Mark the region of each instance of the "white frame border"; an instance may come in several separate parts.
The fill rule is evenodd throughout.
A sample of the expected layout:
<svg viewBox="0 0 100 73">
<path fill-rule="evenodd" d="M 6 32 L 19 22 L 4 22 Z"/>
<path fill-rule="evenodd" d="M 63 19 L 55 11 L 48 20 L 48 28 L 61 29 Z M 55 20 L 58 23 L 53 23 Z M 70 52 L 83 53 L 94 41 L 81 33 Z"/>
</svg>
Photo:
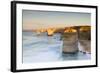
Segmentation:
<svg viewBox="0 0 100 73">
<path fill-rule="evenodd" d="M 96 47 L 95 49 L 96 45 L 95 42 L 96 44 L 95 38 L 96 38 L 95 34 L 96 30 L 96 11 L 95 7 L 93 10 L 93 8 L 89 8 L 75 7 L 69 7 L 65 6 L 67 7 L 53 6 L 40 5 L 36 5 L 32 4 L 34 5 L 22 4 L 17 4 L 17 8 L 16 10 L 17 12 L 16 16 L 17 14 L 16 18 L 17 32 L 16 30 L 17 34 L 16 32 L 17 36 L 17 41 L 16 39 L 17 46 L 16 50 L 17 54 L 16 56 L 17 60 L 16 59 L 17 64 L 16 67 L 17 65 L 17 70 L 28 69 L 33 69 L 46 68 L 61 67 L 65 67 L 80 66 L 91 65 L 95 65 L 96 61 L 95 58 L 96 60 Z M 21 59 L 22 61 L 22 9 L 33 10 L 42 10 L 46 11 L 44 10 L 49 11 L 47 10 L 52 11 L 60 11 L 67 12 L 65 11 L 69 12 L 67 11 L 72 12 L 82 12 L 91 13 L 91 28 L 92 26 L 91 30 L 92 34 L 91 32 L 91 41 L 92 39 L 91 44 L 91 54 L 92 52 L 91 56 L 91 60 L 84 60 L 78 61 L 80 60 L 76 61 L 71 61 L 71 64 L 70 61 L 57 62 L 43 63 L 23 64 L 22 63 Z"/>
</svg>

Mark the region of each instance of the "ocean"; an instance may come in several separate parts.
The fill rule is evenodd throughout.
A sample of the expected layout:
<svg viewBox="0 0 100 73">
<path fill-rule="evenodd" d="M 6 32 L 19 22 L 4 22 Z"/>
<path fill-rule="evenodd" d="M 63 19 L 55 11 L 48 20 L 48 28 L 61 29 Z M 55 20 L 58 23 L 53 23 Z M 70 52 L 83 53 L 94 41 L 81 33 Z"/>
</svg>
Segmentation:
<svg viewBox="0 0 100 73">
<path fill-rule="evenodd" d="M 81 52 L 78 52 L 74 54 L 67 54 L 66 52 L 66 54 L 62 52 L 63 45 L 63 41 L 61 39 L 61 34 L 57 33 L 52 36 L 48 36 L 46 32 L 44 33 L 38 34 L 35 32 L 23 32 L 23 48 L 22 52 L 24 53 L 22 53 L 23 61 L 22 59 L 23 63 L 29 63 L 44 62 L 49 62 L 60 61 L 75 60 L 86 60 L 91 59 L 91 55 L 89 54 L 85 54 Z"/>
</svg>

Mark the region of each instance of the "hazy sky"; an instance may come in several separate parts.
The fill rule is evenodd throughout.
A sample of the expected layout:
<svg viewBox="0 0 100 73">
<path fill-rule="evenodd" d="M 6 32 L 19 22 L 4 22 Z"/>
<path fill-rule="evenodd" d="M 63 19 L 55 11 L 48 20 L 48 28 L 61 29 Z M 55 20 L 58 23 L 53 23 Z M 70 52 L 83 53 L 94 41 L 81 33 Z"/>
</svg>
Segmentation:
<svg viewBox="0 0 100 73">
<path fill-rule="evenodd" d="M 61 12 L 47 11 L 42 11 L 28 10 L 23 10 L 23 18 L 22 16 L 23 20 L 23 29 L 26 30 L 39 29 L 43 28 L 56 27 L 64 27 L 72 25 L 90 25 L 91 23 L 91 14 L 89 13 L 83 13 L 69 12 Z"/>
</svg>

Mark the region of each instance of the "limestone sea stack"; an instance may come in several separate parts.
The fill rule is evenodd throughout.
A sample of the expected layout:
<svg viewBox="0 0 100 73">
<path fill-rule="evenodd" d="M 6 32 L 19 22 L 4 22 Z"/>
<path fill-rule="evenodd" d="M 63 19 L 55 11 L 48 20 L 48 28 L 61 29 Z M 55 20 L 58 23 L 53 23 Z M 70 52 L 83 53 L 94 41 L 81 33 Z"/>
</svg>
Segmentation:
<svg viewBox="0 0 100 73">
<path fill-rule="evenodd" d="M 66 53 L 76 53 L 78 50 L 78 39 L 77 32 L 67 32 L 62 34 L 63 46 L 63 52 Z"/>
</svg>

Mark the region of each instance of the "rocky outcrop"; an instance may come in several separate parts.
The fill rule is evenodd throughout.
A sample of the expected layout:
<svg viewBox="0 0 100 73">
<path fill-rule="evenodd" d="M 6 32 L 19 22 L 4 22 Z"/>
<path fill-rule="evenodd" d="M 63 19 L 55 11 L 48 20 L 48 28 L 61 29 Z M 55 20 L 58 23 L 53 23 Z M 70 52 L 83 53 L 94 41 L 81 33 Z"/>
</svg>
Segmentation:
<svg viewBox="0 0 100 73">
<path fill-rule="evenodd" d="M 69 33 L 65 33 L 62 35 L 63 45 L 63 52 L 66 53 L 76 53 L 78 50 L 78 42 L 77 33 L 71 32 L 67 32 Z"/>
<path fill-rule="evenodd" d="M 90 55 L 91 51 L 91 41 L 89 40 L 80 40 L 79 42 L 81 46 L 83 49 L 81 51 L 84 53 L 89 53 Z"/>
</svg>

